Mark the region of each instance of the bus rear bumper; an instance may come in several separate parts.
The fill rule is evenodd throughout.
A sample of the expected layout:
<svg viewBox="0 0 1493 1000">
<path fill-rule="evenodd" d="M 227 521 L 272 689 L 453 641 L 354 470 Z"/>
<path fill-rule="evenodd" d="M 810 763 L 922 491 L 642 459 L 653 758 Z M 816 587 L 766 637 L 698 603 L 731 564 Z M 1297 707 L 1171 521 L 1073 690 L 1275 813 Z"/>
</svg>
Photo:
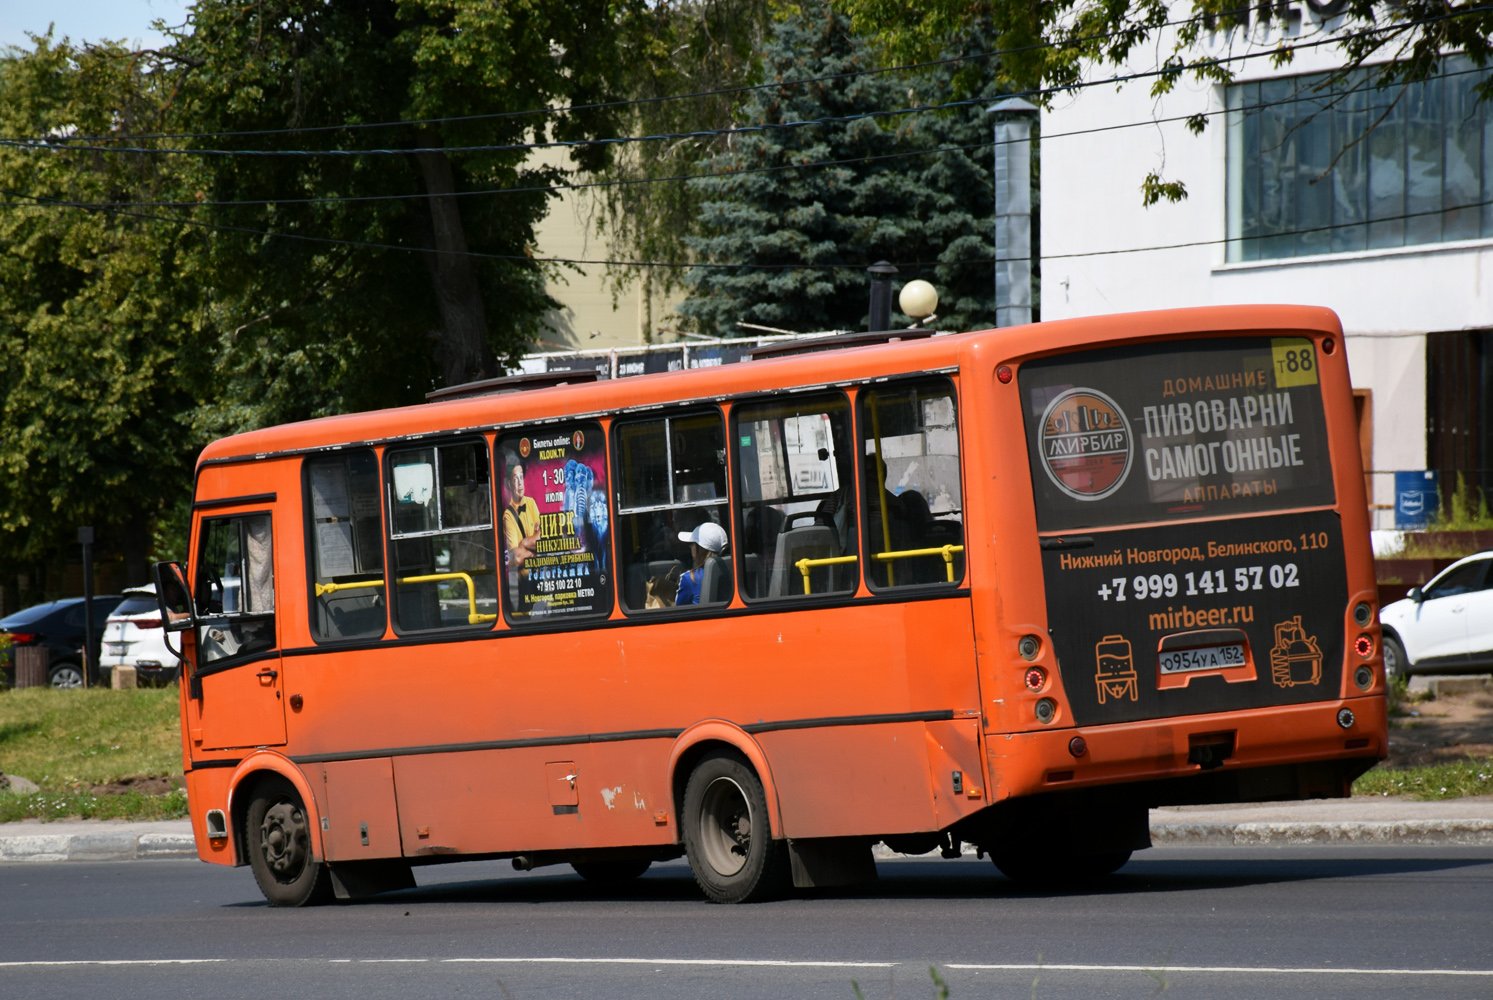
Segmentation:
<svg viewBox="0 0 1493 1000">
<path fill-rule="evenodd" d="M 1387 754 L 1387 703 L 1381 695 L 1281 707 L 1141 721 L 1131 723 L 987 735 L 992 801 L 1087 787 L 1154 782 L 1151 805 L 1344 797 L 1350 793 L 1352 780 Z M 1338 714 L 1346 708 L 1352 712 L 1352 723 L 1344 728 Z M 1075 755 L 1077 737 L 1082 739 L 1082 753 Z"/>
</svg>

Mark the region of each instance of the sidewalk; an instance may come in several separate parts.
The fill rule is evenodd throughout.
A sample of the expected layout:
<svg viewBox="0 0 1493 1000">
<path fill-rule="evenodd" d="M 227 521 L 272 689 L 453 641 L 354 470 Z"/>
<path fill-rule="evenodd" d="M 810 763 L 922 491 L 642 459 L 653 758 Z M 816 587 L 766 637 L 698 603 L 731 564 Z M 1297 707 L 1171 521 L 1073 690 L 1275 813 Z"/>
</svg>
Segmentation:
<svg viewBox="0 0 1493 1000">
<path fill-rule="evenodd" d="M 1433 802 L 1391 797 L 1356 797 L 1352 799 L 1178 807 L 1151 810 L 1151 832 L 1154 846 L 1207 846 L 1326 845 L 1355 843 L 1439 846 L 1493 846 L 1493 795 Z M 149 822 L 84 821 L 47 823 L 25 822 L 0 825 L 0 863 L 34 861 L 102 861 L 196 857 L 196 851 L 188 820 Z M 877 857 L 899 857 L 878 844 Z"/>
</svg>

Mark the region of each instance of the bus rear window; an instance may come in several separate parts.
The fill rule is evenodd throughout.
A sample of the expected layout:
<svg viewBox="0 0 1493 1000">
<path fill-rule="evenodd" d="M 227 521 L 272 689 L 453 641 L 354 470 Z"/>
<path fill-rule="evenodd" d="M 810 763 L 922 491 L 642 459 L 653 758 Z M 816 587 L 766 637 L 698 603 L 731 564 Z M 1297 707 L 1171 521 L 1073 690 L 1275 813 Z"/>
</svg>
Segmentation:
<svg viewBox="0 0 1493 1000">
<path fill-rule="evenodd" d="M 1335 499 L 1314 345 L 1303 337 L 1262 337 L 1167 343 L 1088 351 L 1023 364 L 1019 375 L 1039 530 L 1052 531 L 1327 505 Z"/>
</svg>

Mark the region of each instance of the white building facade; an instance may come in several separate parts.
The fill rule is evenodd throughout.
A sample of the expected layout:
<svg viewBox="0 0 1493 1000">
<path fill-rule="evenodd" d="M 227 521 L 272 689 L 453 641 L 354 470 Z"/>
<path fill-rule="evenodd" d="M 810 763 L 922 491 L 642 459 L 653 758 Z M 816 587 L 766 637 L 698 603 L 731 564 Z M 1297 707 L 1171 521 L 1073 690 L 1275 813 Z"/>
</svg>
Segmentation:
<svg viewBox="0 0 1493 1000">
<path fill-rule="evenodd" d="M 1151 95 L 1152 78 L 1091 87 L 1059 100 L 1041 118 L 1041 315 L 1044 320 L 1173 307 L 1257 303 L 1315 304 L 1331 308 L 1341 317 L 1360 416 L 1361 445 L 1372 475 L 1376 527 L 1393 527 L 1393 471 L 1437 469 L 1445 482 L 1461 472 L 1470 484 L 1493 488 L 1493 115 L 1471 91 L 1493 72 L 1450 57 L 1433 80 L 1403 89 L 1377 90 L 1365 73 L 1323 90 L 1322 75 L 1336 67 L 1334 45 L 1304 46 L 1345 30 L 1333 13 L 1340 2 L 1276 4 L 1269 19 L 1204 33 L 1195 58 L 1234 57 L 1299 45 L 1293 63 L 1276 69 L 1263 57 L 1232 60 L 1236 82 L 1225 87 L 1185 80 L 1159 99 Z M 1141 181 L 1151 173 L 1186 184 L 1186 200 L 1143 206 Z M 1159 46 L 1145 46 L 1148 62 L 1092 69 L 1090 79 L 1151 70 L 1172 45 L 1165 36 Z M 1202 136 L 1192 134 L 1185 119 L 1204 111 L 1210 117 Z"/>
</svg>

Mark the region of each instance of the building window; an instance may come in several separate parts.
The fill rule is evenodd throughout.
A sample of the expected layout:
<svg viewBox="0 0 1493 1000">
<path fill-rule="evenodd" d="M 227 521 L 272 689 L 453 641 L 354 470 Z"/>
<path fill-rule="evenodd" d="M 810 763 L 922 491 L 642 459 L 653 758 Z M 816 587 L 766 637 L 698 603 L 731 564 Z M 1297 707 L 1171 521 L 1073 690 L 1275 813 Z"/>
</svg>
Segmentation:
<svg viewBox="0 0 1493 1000">
<path fill-rule="evenodd" d="M 1375 68 L 1356 72 L 1332 84 L 1324 74 L 1247 83 L 1228 87 L 1228 261 L 1252 261 L 1493 237 L 1493 127 L 1487 104 L 1478 104 L 1475 88 L 1489 76 L 1462 56 L 1446 59 L 1439 76 L 1406 86 L 1375 87 Z"/>
</svg>

